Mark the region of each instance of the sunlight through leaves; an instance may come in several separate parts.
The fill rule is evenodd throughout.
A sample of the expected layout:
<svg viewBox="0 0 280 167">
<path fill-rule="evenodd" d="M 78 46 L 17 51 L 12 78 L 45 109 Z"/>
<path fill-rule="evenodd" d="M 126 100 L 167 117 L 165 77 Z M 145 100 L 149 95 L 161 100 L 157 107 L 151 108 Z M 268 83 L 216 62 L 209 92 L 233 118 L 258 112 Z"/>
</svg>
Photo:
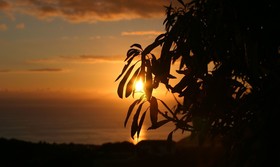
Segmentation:
<svg viewBox="0 0 280 167">
<path fill-rule="evenodd" d="M 144 85 L 142 79 L 138 79 L 140 80 L 136 81 L 135 86 L 135 92 L 138 93 L 144 93 Z"/>
</svg>

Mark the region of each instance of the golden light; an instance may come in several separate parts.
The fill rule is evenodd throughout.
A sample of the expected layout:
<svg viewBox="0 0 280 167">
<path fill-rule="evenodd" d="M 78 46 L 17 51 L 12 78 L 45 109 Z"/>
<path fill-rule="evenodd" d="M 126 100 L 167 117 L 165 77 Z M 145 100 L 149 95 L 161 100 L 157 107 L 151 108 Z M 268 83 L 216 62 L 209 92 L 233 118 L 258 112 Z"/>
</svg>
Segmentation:
<svg viewBox="0 0 280 167">
<path fill-rule="evenodd" d="M 144 92 L 144 84 L 141 78 L 140 80 L 136 81 L 135 86 L 135 92 Z"/>
<path fill-rule="evenodd" d="M 146 140 L 147 139 L 147 135 L 146 132 L 147 134 L 146 130 L 147 132 L 146 128 L 147 129 L 145 125 L 143 125 L 143 126 L 140 133 L 139 138 L 137 138 L 135 134 L 134 139 L 130 138 L 130 142 L 131 142 L 135 145 L 139 142 L 143 140 Z"/>
</svg>

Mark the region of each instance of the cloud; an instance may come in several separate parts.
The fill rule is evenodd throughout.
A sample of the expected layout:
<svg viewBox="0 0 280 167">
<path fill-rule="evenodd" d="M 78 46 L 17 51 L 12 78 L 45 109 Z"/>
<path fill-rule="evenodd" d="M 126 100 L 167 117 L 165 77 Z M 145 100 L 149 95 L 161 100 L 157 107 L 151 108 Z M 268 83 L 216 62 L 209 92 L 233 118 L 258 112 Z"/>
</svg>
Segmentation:
<svg viewBox="0 0 280 167">
<path fill-rule="evenodd" d="M 16 25 L 16 29 L 24 29 L 25 28 L 25 24 L 24 23 L 20 23 Z"/>
<path fill-rule="evenodd" d="M 0 73 L 6 73 L 11 71 L 12 70 L 6 69 L 0 69 Z"/>
<path fill-rule="evenodd" d="M 164 32 L 160 31 L 132 31 L 130 32 L 122 32 L 121 35 L 124 36 L 135 36 L 150 35 L 158 35 Z"/>
<path fill-rule="evenodd" d="M 0 31 L 6 31 L 8 28 L 6 24 L 0 24 Z"/>
<path fill-rule="evenodd" d="M 27 60 L 26 63 L 33 63 L 31 64 L 35 63 L 38 64 L 36 63 L 41 64 L 52 64 L 57 63 L 57 60 L 50 58 L 47 58 L 43 59 L 37 59 Z"/>
<path fill-rule="evenodd" d="M 53 73 L 58 72 L 63 72 L 67 71 L 67 70 L 60 68 L 37 68 L 35 69 L 19 70 L 4 69 L 0 69 L 0 73 L 30 73 L 41 72 L 45 73 L 48 72 L 46 73 L 51 72 Z"/>
<path fill-rule="evenodd" d="M 87 55 L 81 55 L 79 56 L 60 56 L 61 59 L 68 60 L 69 62 L 76 63 L 105 63 L 103 62 L 108 63 L 113 63 L 123 61 L 124 57 L 122 56 L 103 56 Z"/>
<path fill-rule="evenodd" d="M 34 59 L 26 61 L 27 63 L 42 64 L 47 64 L 70 63 L 113 63 L 124 62 L 122 61 L 126 58 L 123 56 L 105 56 L 87 55 L 80 55 L 78 56 L 59 56 L 50 58 L 42 59 Z"/>
<path fill-rule="evenodd" d="M 0 0 L 0 10 L 6 10 L 10 8 L 11 6 L 9 3 L 3 0 Z"/>
<path fill-rule="evenodd" d="M 63 69 L 59 68 L 41 68 L 37 69 L 30 69 L 26 71 L 33 72 L 60 72 L 65 71 Z"/>
<path fill-rule="evenodd" d="M 18 0 L 10 1 L 11 5 L 9 5 L 6 1 L 0 0 L 0 11 L 2 3 L 2 8 L 8 8 L 4 6 L 12 6 L 12 13 L 19 13 L 31 15 L 41 19 L 46 19 L 61 18 L 68 21 L 73 22 L 87 22 L 108 21 L 123 20 L 141 18 L 156 18 L 163 17 L 165 12 L 164 5 L 168 5 L 169 1 L 157 0 L 150 1 L 136 0 L 24 0 L 26 1 Z"/>
</svg>

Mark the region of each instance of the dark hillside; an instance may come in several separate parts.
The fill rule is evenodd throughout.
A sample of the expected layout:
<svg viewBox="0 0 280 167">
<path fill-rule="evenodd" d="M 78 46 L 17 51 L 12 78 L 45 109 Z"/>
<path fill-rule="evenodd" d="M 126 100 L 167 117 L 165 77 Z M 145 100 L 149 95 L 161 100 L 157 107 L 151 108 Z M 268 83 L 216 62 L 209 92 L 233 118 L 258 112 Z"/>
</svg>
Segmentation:
<svg viewBox="0 0 280 167">
<path fill-rule="evenodd" d="M 63 166 L 72 166 L 81 167 L 85 166 L 104 167 L 116 167 L 120 166 L 122 167 L 131 166 L 135 167 L 152 166 L 157 166 L 164 167 L 185 164 L 192 167 L 204 166 L 203 167 L 209 166 L 218 167 L 217 161 L 221 156 L 222 150 L 217 147 L 213 148 L 209 147 L 189 147 L 191 146 L 183 147 L 175 143 L 170 144 L 166 141 L 143 141 L 136 145 L 128 142 L 110 143 L 106 143 L 102 145 L 93 145 L 75 144 L 71 143 L 67 144 L 61 144 L 41 142 L 36 143 L 23 141 L 14 139 L 0 139 L 1 157 L 1 167 L 26 166 L 46 167 Z"/>
</svg>

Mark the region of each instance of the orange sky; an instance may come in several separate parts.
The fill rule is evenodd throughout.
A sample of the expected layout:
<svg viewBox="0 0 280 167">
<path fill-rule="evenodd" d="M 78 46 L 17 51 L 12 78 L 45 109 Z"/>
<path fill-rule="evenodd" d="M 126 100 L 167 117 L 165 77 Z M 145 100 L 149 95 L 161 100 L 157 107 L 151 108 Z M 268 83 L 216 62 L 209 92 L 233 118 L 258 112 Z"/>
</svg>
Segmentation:
<svg viewBox="0 0 280 167">
<path fill-rule="evenodd" d="M 97 106 L 101 106 L 100 112 L 107 112 L 113 114 L 119 113 L 118 116 L 113 116 L 116 121 L 114 126 L 121 126 L 127 109 L 130 103 L 134 99 L 122 100 L 117 97 L 117 90 L 118 82 L 113 82 L 121 71 L 123 66 L 126 53 L 130 46 L 135 43 L 140 43 L 144 47 L 153 42 L 156 36 L 164 31 L 163 21 L 165 16 L 165 10 L 164 5 L 169 5 L 170 0 L 155 0 L 151 1 L 133 0 L 54 0 L 42 0 L 38 1 L 30 0 L 0 0 L 0 114 L 14 106 L 14 111 L 19 111 L 26 99 L 30 102 L 29 107 L 36 106 L 36 99 L 76 99 L 75 104 L 79 104 L 79 99 L 87 99 L 87 104 L 81 102 L 81 105 L 89 105 L 94 106 L 92 110 Z M 48 108 L 53 105 L 49 100 L 43 100 L 41 108 Z M 166 96 L 166 91 L 160 90 L 155 92 L 157 95 Z M 105 107 L 108 103 L 115 107 L 115 111 L 106 111 L 111 109 Z M 12 99 L 16 99 L 12 103 L 4 103 Z M 61 107 L 66 105 L 62 104 L 54 104 Z M 55 110 L 51 112 L 60 112 Z"/>
<path fill-rule="evenodd" d="M 113 92 L 116 87 L 114 81 L 116 77 L 122 69 L 124 59 L 129 46 L 135 42 L 140 43 L 144 46 L 152 42 L 155 37 L 163 31 L 164 5 L 168 5 L 169 1 L 161 0 L 148 1 L 132 0 L 123 0 L 119 1 L 115 0 L 98 1 L 86 0 L 43 0 L 39 1 L 25 0 L 0 0 L 0 90 L 33 91 L 33 90 L 86 91 Z"/>
</svg>

